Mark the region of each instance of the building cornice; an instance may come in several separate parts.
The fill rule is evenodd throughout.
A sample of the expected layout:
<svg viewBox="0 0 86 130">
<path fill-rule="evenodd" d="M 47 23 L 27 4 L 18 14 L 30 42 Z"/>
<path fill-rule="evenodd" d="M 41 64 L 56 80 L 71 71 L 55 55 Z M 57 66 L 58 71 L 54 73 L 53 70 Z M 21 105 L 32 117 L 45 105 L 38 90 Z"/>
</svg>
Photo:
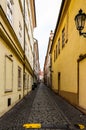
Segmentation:
<svg viewBox="0 0 86 130">
<path fill-rule="evenodd" d="M 17 47 L 15 45 L 13 41 L 9 35 L 6 31 L 2 24 L 1 23 L 0 33 L 0 37 L 5 41 L 6 41 L 7 44 L 12 50 L 19 58 L 23 63 L 23 53 L 21 53 Z"/>
<path fill-rule="evenodd" d="M 0 4 L 0 12 L 1 16 L 0 29 L 0 36 L 6 43 L 11 49 L 20 60 L 23 64 L 24 62 L 24 51 L 21 46 L 19 41 L 14 31 L 7 18 Z M 33 75 L 33 71 L 31 66 L 29 62 L 26 57 L 25 55 L 25 63 L 26 67 L 29 71 L 31 75 Z M 4 27 L 4 23 L 6 25 L 7 29 Z"/>
<path fill-rule="evenodd" d="M 22 15 L 23 19 L 24 19 L 23 7 L 22 6 L 21 0 L 19 0 L 19 3 Z M 28 28 L 26 24 L 26 21 L 25 24 L 25 30 L 27 33 L 27 35 L 30 42 L 30 37 L 28 33 Z M 30 46 L 32 52 L 33 54 L 32 48 L 31 41 L 30 44 L 29 42 Z M 28 17 L 30 17 L 29 10 L 28 11 Z M 30 24 L 30 28 L 32 28 L 31 26 L 31 22 L 28 24 Z M 33 29 L 31 29 L 31 33 L 33 33 L 32 30 Z M 28 4 L 27 0 L 26 3 Z"/>
<path fill-rule="evenodd" d="M 30 0 L 31 8 L 32 17 L 33 25 L 34 29 L 37 25 L 36 22 L 36 13 L 35 4 L 35 0 Z"/>
<path fill-rule="evenodd" d="M 2 7 L 0 6 L 0 14 L 1 14 L 1 18 L 2 18 L 3 23 L 5 23 L 5 24 L 7 28 L 4 27 L 4 25 L 2 25 L 2 23 L 1 23 L 1 28 L 0 28 L 0 31 L 3 33 L 0 33 L 1 35 L 6 35 L 11 44 L 12 44 L 11 46 L 13 46 L 13 48 L 15 48 L 16 49 L 16 47 L 19 52 L 22 56 L 23 57 L 23 50 L 22 48 L 21 45 L 18 39 L 16 34 L 8 19 L 7 18 L 6 14 L 4 13 L 4 11 L 3 11 Z M 14 43 L 15 40 L 15 43 Z M 16 44 L 15 44 L 16 43 Z"/>
<path fill-rule="evenodd" d="M 56 36 L 56 35 L 58 32 L 59 26 L 62 21 L 63 21 L 62 18 L 64 17 L 64 13 L 67 6 L 70 4 L 71 0 L 62 0 L 61 6 L 60 9 L 59 14 L 56 25 L 53 38 L 51 47 L 50 52 L 51 54 L 52 50 Z"/>
</svg>

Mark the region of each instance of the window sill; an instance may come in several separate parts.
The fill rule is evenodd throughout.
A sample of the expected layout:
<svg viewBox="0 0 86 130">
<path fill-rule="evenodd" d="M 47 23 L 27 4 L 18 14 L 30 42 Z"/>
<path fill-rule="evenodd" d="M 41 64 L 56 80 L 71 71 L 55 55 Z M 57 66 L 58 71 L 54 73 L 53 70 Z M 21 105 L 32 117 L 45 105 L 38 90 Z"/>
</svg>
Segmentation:
<svg viewBox="0 0 86 130">
<path fill-rule="evenodd" d="M 21 91 L 21 88 L 18 88 L 18 91 Z"/>
<path fill-rule="evenodd" d="M 13 92 L 13 90 L 5 90 L 5 93 Z"/>
</svg>

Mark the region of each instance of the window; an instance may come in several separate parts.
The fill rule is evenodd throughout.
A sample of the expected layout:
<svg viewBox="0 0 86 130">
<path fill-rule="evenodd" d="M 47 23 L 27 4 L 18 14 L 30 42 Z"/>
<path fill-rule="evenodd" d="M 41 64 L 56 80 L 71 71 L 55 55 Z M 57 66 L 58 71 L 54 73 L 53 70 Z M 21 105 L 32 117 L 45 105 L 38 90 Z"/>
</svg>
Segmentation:
<svg viewBox="0 0 86 130">
<path fill-rule="evenodd" d="M 25 90 L 27 87 L 27 74 L 25 72 Z"/>
<path fill-rule="evenodd" d="M 29 90 L 29 74 L 27 77 L 27 87 Z"/>
<path fill-rule="evenodd" d="M 21 69 L 22 68 L 18 67 L 18 89 L 21 89 Z"/>
<path fill-rule="evenodd" d="M 19 22 L 19 39 L 23 38 L 22 37 L 22 28 L 20 20 Z"/>
<path fill-rule="evenodd" d="M 64 47 L 65 43 L 65 26 L 62 31 L 62 49 Z"/>
<path fill-rule="evenodd" d="M 55 61 L 55 49 L 54 51 L 54 63 Z"/>
<path fill-rule="evenodd" d="M 7 0 L 7 17 L 9 21 L 11 24 L 12 26 L 13 22 L 13 0 Z"/>
<path fill-rule="evenodd" d="M 57 44 L 56 47 L 56 58 L 57 60 L 57 55 L 58 51 L 57 48 Z"/>
<path fill-rule="evenodd" d="M 20 21 L 19 22 L 19 30 L 18 28 L 19 32 L 19 40 L 22 47 L 23 49 L 23 42 L 22 35 L 23 35 L 22 32 L 23 34 L 22 29 L 22 25 Z"/>
<path fill-rule="evenodd" d="M 25 40 L 25 53 L 28 60 L 29 60 L 29 54 L 30 50 L 29 52 L 29 46 L 27 42 Z"/>
<path fill-rule="evenodd" d="M 68 29 L 69 17 L 69 12 L 67 12 L 66 19 L 66 23 L 65 34 L 66 32 L 65 41 L 67 44 L 68 40 Z"/>
<path fill-rule="evenodd" d="M 5 59 L 5 92 L 9 92 L 12 91 L 13 85 L 13 60 L 12 62 L 11 58 L 9 58 L 6 54 Z"/>
<path fill-rule="evenodd" d="M 58 54 L 60 54 L 60 39 L 59 37 L 58 44 Z"/>
</svg>

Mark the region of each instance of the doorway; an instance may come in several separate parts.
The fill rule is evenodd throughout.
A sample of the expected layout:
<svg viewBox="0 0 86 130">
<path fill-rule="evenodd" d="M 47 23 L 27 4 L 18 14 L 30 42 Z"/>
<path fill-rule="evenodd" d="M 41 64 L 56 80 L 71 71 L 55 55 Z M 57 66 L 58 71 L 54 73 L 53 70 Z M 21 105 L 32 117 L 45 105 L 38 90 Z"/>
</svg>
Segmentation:
<svg viewBox="0 0 86 130">
<path fill-rule="evenodd" d="M 79 106 L 85 109 L 86 109 L 86 58 L 82 60 L 79 62 Z"/>
<path fill-rule="evenodd" d="M 60 94 L 60 82 L 61 74 L 62 73 L 58 72 L 58 94 Z"/>
</svg>

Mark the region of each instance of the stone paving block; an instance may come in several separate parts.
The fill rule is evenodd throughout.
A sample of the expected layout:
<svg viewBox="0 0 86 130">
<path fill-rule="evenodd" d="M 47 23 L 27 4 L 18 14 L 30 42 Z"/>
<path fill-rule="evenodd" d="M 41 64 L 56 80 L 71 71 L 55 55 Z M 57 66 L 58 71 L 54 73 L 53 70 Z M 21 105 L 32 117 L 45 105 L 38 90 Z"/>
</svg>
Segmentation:
<svg viewBox="0 0 86 130">
<path fill-rule="evenodd" d="M 45 126 L 47 127 L 47 128 L 35 129 L 30 129 L 33 130 L 50 130 L 51 128 L 49 128 L 48 127 L 49 125 L 54 125 L 54 129 L 52 126 L 52 130 L 77 130 L 71 125 L 75 122 L 76 123 L 80 121 L 80 123 L 83 118 L 82 123 L 86 124 L 86 116 L 84 115 L 79 111 L 62 99 L 62 98 L 55 94 L 48 88 L 42 84 L 40 86 L 33 91 L 22 100 L 12 109 L 8 112 L 1 118 L 0 119 L 0 130 L 28 130 L 25 128 L 23 128 L 23 125 L 26 123 L 40 123 Z M 55 128 L 55 125 L 59 125 L 63 127 L 62 129 L 60 128 Z M 72 127 L 66 128 L 65 128 L 66 124 L 67 125 Z M 75 118 L 74 115 L 77 115 Z M 79 117 L 80 115 L 80 119 Z"/>
<path fill-rule="evenodd" d="M 53 97 L 52 99 L 46 88 L 44 88 L 41 86 L 38 90 L 35 98 L 33 103 L 30 115 L 28 119 L 28 123 L 29 121 L 31 124 L 31 120 L 33 124 L 35 121 L 35 123 L 39 122 L 37 123 L 42 123 L 42 125 L 45 125 L 47 127 L 51 124 L 53 123 L 54 125 L 58 124 L 56 125 L 62 124 L 66 124 L 68 123 L 64 116 L 61 114 L 59 108 L 57 108 L 55 103 L 53 99 Z M 62 126 L 62 127 L 66 127 L 64 126 L 66 125 Z"/>
</svg>

